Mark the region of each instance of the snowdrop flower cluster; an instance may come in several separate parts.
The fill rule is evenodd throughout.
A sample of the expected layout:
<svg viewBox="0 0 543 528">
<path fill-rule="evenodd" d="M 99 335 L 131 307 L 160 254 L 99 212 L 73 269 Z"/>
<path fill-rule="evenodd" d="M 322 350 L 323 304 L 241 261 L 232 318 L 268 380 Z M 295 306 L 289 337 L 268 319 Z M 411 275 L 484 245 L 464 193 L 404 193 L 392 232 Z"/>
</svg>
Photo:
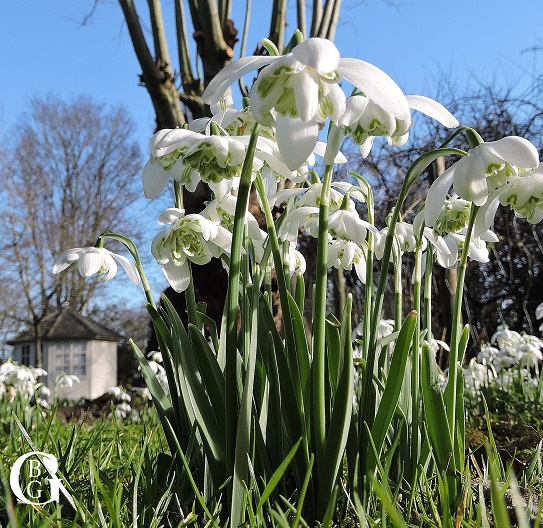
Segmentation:
<svg viewBox="0 0 543 528">
<path fill-rule="evenodd" d="M 541 179 L 538 152 L 535 146 L 526 139 L 514 135 L 496 141 L 480 143 L 438 177 L 430 187 L 425 202 L 425 225 L 442 231 L 444 210 L 442 204 L 446 202 L 452 185 L 453 191 L 452 199 L 460 198 L 473 205 L 481 208 L 475 225 L 474 234 L 479 244 L 490 236 L 488 229 L 492 224 L 499 203 L 510 206 L 517 216 L 526 218 L 533 223 L 538 223 L 543 196 L 541 196 Z M 447 210 L 449 216 L 453 211 Z"/>
<path fill-rule="evenodd" d="M 424 234 L 430 241 L 439 240 L 441 244 L 434 243 L 436 250 L 436 258 L 439 265 L 446 268 L 454 267 L 458 262 L 463 248 L 465 244 L 472 203 L 455 194 L 443 199 L 442 205 L 429 210 L 428 203 L 423 211 L 415 218 L 415 224 L 420 226 L 422 222 L 428 227 L 424 227 Z M 489 253 L 487 244 L 497 242 L 498 238 L 494 232 L 487 228 L 485 230 L 471 236 L 469 241 L 468 258 L 483 263 L 489 262 Z M 442 243 L 446 246 L 444 251 Z"/>
<path fill-rule="evenodd" d="M 525 218 L 529 223 L 536 224 L 540 222 L 543 218 L 543 167 L 537 166 L 536 168 L 519 174 L 517 178 L 511 180 L 505 187 L 499 198 L 500 203 L 504 205 L 509 205 L 514 211 L 516 216 L 520 218 Z"/>
<path fill-rule="evenodd" d="M 0 397 L 10 402 L 14 401 L 17 396 L 27 401 L 36 398 L 36 403 L 42 407 L 48 407 L 47 400 L 49 391 L 45 385 L 38 379 L 48 374 L 45 370 L 16 364 L 15 362 L 8 361 L 0 365 Z"/>
<path fill-rule="evenodd" d="M 209 186 L 212 198 L 199 214 L 186 214 L 179 204 L 162 212 L 157 221 L 167 228 L 154 235 L 151 251 L 173 289 L 181 293 L 188 288 L 191 278 L 190 266 L 206 264 L 213 258 L 221 258 L 228 267 L 239 182 L 254 123 L 261 126 L 250 171 L 253 181 L 257 176 L 262 180 L 266 195 L 272 204 L 287 204 L 278 235 L 284 243 L 290 273 L 304 273 L 305 261 L 296 248 L 300 231 L 315 237 L 319 235 L 319 211 L 324 188 L 329 190 L 326 258 L 328 267 L 354 271 L 365 284 L 368 252 L 368 232 L 373 234 L 375 257 L 382 257 L 388 228 L 380 231 L 359 216 L 352 199 L 364 202 L 365 196 L 359 188 L 344 182 L 334 182 L 329 188 L 308 168 L 315 164 L 315 155 L 322 156 L 326 168 L 347 161 L 339 149 L 344 137 L 349 136 L 359 145 L 362 155 L 368 155 L 375 137 L 385 137 L 390 144 L 399 146 L 406 143 L 412 123 L 411 112 L 415 110 L 426 114 L 448 128 L 455 128 L 460 124 L 440 103 L 421 95 L 405 95 L 388 75 L 375 66 L 358 59 L 341 57 L 335 45 L 326 39 L 301 39 L 283 55 L 245 57 L 231 63 L 210 82 L 203 95 L 203 101 L 210 105 L 213 117 L 194 120 L 187 128 L 160 130 L 149 141 L 150 156 L 142 172 L 143 191 L 147 198 L 157 197 L 172 180 L 178 196 L 182 190 L 194 191 L 199 183 Z M 498 240 L 490 228 L 499 203 L 510 205 L 517 214 L 535 222 L 543 215 L 543 190 L 537 150 L 528 140 L 513 136 L 490 142 L 480 142 L 437 178 L 430 188 L 424 209 L 412 225 L 402 222 L 396 223 L 394 237 L 399 254 L 419 247 L 424 251 L 430 242 L 438 263 L 445 267 L 456 266 L 469 235 L 469 257 L 480 262 L 488 262 L 487 244 Z M 115 276 L 119 262 L 133 282 L 139 283 L 141 274 L 130 260 L 100 247 L 75 248 L 64 252 L 56 259 L 53 271 L 57 273 L 76 263 L 79 272 L 85 277 L 98 274 L 101 280 L 108 280 Z M 224 97 L 231 84 L 253 71 L 259 71 L 244 110 L 235 110 L 231 96 Z M 253 216 L 247 211 L 245 219 L 253 256 L 258 263 L 269 239 Z M 474 232 L 468 234 L 468 220 L 475 207 L 480 208 Z M 330 122 L 327 143 L 319 141 L 320 130 L 326 121 Z"/>
<path fill-rule="evenodd" d="M 488 385 L 494 378 L 494 372 L 483 364 L 478 362 L 476 358 L 472 358 L 467 367 L 464 368 L 463 373 L 464 371 L 465 390 L 475 396 L 480 391 L 482 387 Z"/>
<path fill-rule="evenodd" d="M 148 355 L 149 359 L 149 365 L 152 370 L 165 393 L 165 394 L 169 394 L 169 389 L 167 377 L 166 372 L 162 364 L 163 361 L 161 352 L 156 351 L 151 351 Z"/>
<path fill-rule="evenodd" d="M 493 384 L 505 391 L 514 390 L 513 385 L 516 379 L 520 378 L 524 384 L 533 384 L 538 382 L 540 365 L 543 360 L 543 341 L 535 336 L 516 332 L 501 326 L 492 337 L 491 342 L 482 346 L 476 358 L 472 358 L 469 364 L 464 370 L 464 376 L 467 388 L 475 398 L 481 388 Z"/>
<path fill-rule="evenodd" d="M 171 286 L 178 292 L 184 291 L 190 283 L 190 263 L 205 264 L 211 259 L 229 255 L 237 186 L 245 158 L 253 123 L 259 123 L 263 130 L 257 140 L 254 160 L 251 169 L 253 178 L 259 173 L 271 201 L 290 200 L 294 208 L 285 220 L 280 237 L 292 243 L 288 256 L 290 273 L 302 273 L 306 264 L 295 245 L 299 228 L 303 227 L 311 236 L 318 236 L 318 206 L 323 184 L 310 179 L 307 166 L 315 163 L 315 154 L 323 156 L 325 165 L 346 162 L 339 150 L 341 139 L 349 133 L 367 151 L 375 136 L 382 136 L 399 145 L 406 141 L 411 123 L 411 109 L 422 111 L 449 127 L 457 127 L 458 121 L 436 101 L 420 96 L 406 96 L 389 76 L 373 65 L 358 59 L 342 58 L 334 44 L 326 39 L 310 38 L 299 42 L 286 55 L 246 57 L 230 64 L 211 81 L 203 97 L 214 113 L 214 117 L 195 120 L 188 128 L 160 130 L 150 140 L 150 156 L 142 172 L 143 191 L 147 198 L 157 197 L 171 181 L 192 192 L 201 181 L 212 191 L 213 199 L 200 214 L 186 215 L 180 207 L 167 209 L 159 216 L 159 223 L 170 227 L 154 236 L 151 250 Z M 350 198 L 362 199 L 353 187 L 338 183 L 331 196 L 332 204 L 329 221 L 328 266 L 349 270 L 354 268 L 362 282 L 366 280 L 367 231 L 378 231 L 359 217 Z M 76 248 L 66 251 L 55 260 L 54 270 L 56 274 L 76 262 L 79 273 L 87 277 L 98 273 L 102 281 L 115 277 L 118 262 L 136 284 L 140 278 L 137 269 L 127 258 L 109 251 L 97 243 L 98 247 Z M 251 90 L 248 109 L 234 110 L 231 99 L 222 99 L 229 86 L 249 72 L 261 69 Z M 255 255 L 260 255 L 265 233 L 258 227 L 255 218 L 247 212 L 246 219 L 250 237 L 255 243 Z M 328 145 L 319 141 L 319 130 L 327 119 L 335 123 Z M 285 179 L 300 185 L 294 194 L 276 195 Z M 355 95 L 347 97 L 339 83 L 347 81 L 355 88 Z"/>
<path fill-rule="evenodd" d="M 130 404 L 133 398 L 130 395 L 123 387 L 118 386 L 110 389 L 109 393 L 112 397 L 113 401 L 113 405 L 112 410 L 107 417 L 111 418 L 124 419 L 132 413 L 132 408 Z"/>
</svg>

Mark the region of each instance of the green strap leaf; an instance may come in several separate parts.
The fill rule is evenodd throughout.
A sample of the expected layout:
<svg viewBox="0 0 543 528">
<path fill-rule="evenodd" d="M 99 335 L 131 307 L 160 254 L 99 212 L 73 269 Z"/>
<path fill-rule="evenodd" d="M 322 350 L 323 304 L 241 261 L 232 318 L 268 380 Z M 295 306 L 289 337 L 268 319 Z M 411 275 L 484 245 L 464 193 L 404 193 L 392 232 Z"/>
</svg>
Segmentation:
<svg viewBox="0 0 543 528">
<path fill-rule="evenodd" d="M 440 471 L 445 471 L 448 469 L 454 469 L 453 448 L 442 392 L 439 382 L 438 368 L 435 360 L 434 353 L 428 343 L 424 342 L 422 346 L 421 380 L 422 392 L 426 422 L 426 427 L 430 442 L 436 462 Z"/>
</svg>

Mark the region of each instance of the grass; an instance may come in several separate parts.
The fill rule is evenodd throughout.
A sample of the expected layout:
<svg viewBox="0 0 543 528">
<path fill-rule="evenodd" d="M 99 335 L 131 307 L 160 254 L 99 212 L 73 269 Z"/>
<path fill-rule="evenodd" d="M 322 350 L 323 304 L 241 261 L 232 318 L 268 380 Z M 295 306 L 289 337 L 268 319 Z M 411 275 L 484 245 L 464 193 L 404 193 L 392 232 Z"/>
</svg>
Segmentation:
<svg viewBox="0 0 543 528">
<path fill-rule="evenodd" d="M 138 422 L 100 417 L 67 420 L 50 411 L 44 414 L 38 409 L 14 402 L 10 407 L 4 403 L 0 411 L 0 526 L 8 528 L 76 527 L 162 527 L 205 526 L 199 520 L 197 507 L 183 509 L 182 504 L 191 504 L 191 491 L 176 479 L 173 460 L 170 454 L 154 408 L 143 409 Z M 466 468 L 464 494 L 460 512 L 445 512 L 439 510 L 446 490 L 438 475 L 421 473 L 416 490 L 390 490 L 378 470 L 366 512 L 353 497 L 347 498 L 335 513 L 333 525 L 348 528 L 360 526 L 427 527 L 477 527 L 538 526 L 528 514 L 522 513 L 520 522 L 509 497 L 517 485 L 521 493 L 528 493 L 536 507 L 543 492 L 543 464 L 541 454 L 543 435 L 543 413 L 536 404 L 534 413 L 528 414 L 525 401 L 509 396 L 504 414 L 495 410 L 503 408 L 504 401 L 491 400 L 493 411 L 490 415 L 469 414 L 467 425 L 468 461 Z M 16 503 L 9 487 L 9 471 L 18 456 L 34 449 L 54 454 L 59 461 L 59 475 L 75 502 L 74 509 L 61 494 L 60 505 L 50 504 L 40 507 Z M 300 498 L 298 491 L 277 503 L 268 503 L 255 514 L 259 500 L 258 485 L 252 483 L 252 505 L 248 503 L 250 526 L 309 526 L 296 513 L 296 499 Z"/>
</svg>

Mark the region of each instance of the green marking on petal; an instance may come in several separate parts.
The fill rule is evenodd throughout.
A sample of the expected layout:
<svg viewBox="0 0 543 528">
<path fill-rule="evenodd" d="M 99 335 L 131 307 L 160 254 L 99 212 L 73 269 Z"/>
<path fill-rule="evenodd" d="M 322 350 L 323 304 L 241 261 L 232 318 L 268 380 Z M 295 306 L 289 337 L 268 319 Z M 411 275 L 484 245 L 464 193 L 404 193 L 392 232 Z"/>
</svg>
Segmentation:
<svg viewBox="0 0 543 528">
<path fill-rule="evenodd" d="M 257 86 L 257 92 L 262 98 L 266 98 L 271 92 L 277 80 L 271 77 L 266 76 L 259 79 Z"/>
</svg>

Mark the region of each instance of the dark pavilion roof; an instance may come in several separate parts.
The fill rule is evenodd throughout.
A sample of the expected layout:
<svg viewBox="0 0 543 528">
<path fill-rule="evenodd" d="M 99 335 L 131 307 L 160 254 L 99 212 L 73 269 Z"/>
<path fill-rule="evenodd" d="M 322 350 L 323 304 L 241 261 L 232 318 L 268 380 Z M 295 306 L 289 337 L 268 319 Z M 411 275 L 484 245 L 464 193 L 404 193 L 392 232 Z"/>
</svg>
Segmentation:
<svg viewBox="0 0 543 528">
<path fill-rule="evenodd" d="M 76 340 L 80 339 L 91 340 L 97 340 L 118 341 L 123 337 L 88 317 L 82 315 L 69 307 L 65 307 L 46 315 L 38 325 L 38 332 L 41 336 L 42 340 Z M 8 344 L 13 345 L 18 343 L 31 342 L 35 340 L 35 332 L 33 328 L 28 328 L 9 341 Z"/>
</svg>

